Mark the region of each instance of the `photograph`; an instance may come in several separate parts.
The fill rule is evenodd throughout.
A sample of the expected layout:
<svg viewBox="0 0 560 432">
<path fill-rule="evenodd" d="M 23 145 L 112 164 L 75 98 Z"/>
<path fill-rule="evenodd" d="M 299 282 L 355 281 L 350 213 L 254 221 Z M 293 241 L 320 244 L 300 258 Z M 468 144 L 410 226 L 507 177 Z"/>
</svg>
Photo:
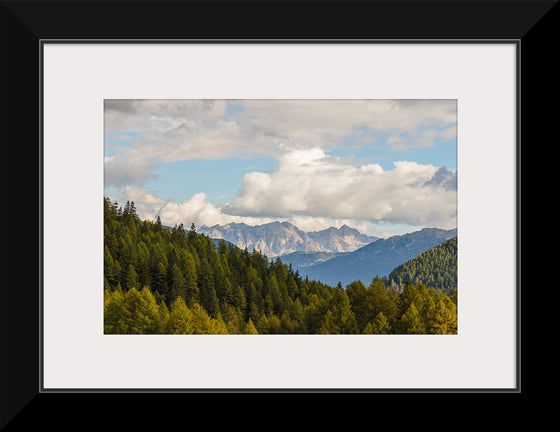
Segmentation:
<svg viewBox="0 0 560 432">
<path fill-rule="evenodd" d="M 458 335 L 457 233 L 457 99 L 104 99 L 103 204 L 103 291 L 103 331 L 105 335 L 135 334 L 230 335 Z"/>
</svg>

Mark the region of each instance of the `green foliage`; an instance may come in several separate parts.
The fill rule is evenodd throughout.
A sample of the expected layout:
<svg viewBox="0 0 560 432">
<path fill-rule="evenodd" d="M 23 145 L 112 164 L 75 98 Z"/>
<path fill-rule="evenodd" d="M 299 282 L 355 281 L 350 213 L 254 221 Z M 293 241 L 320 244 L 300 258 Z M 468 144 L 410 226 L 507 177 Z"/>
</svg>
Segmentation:
<svg viewBox="0 0 560 432">
<path fill-rule="evenodd" d="M 407 283 L 414 284 L 422 283 L 435 289 L 449 296 L 453 295 L 457 288 L 457 236 L 456 236 L 420 254 L 413 259 L 395 268 L 384 281 L 386 285 L 394 285 L 398 289 L 404 287 Z"/>
<path fill-rule="evenodd" d="M 246 334 L 259 334 L 251 319 L 249 319 L 246 325 L 243 333 Z"/>
<path fill-rule="evenodd" d="M 193 315 L 188 307 L 182 297 L 178 297 L 172 302 L 167 324 L 164 332 L 171 334 L 191 334 L 194 332 Z"/>
<path fill-rule="evenodd" d="M 447 295 L 442 290 L 419 279 L 421 271 L 406 279 L 374 279 L 367 286 L 361 281 L 354 281 L 346 287 L 332 287 L 318 281 L 305 279 L 280 260 L 270 260 L 260 252 L 243 250 L 221 240 L 217 245 L 205 235 L 197 233 L 193 223 L 188 231 L 181 225 L 169 228 L 158 222 L 139 220 L 133 203 L 128 203 L 123 207 L 104 199 L 104 333 L 109 334 L 388 334 L 414 333 L 457 334 L 457 294 Z"/>
</svg>

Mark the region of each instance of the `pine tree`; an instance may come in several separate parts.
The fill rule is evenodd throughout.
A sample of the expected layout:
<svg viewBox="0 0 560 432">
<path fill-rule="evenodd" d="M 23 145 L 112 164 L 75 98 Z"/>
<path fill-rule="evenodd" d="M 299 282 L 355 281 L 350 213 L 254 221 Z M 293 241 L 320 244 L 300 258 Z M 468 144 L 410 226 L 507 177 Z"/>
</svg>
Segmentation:
<svg viewBox="0 0 560 432">
<path fill-rule="evenodd" d="M 123 312 L 124 322 L 126 326 L 126 334 L 144 334 L 157 333 L 159 328 L 159 311 L 155 299 L 149 290 L 145 287 L 140 293 L 136 288 L 132 288 L 126 292 L 124 297 Z"/>
<path fill-rule="evenodd" d="M 339 332 L 338 326 L 336 325 L 334 316 L 332 311 L 328 310 L 326 314 L 324 316 L 321 326 L 318 331 L 319 334 L 338 334 Z"/>
<path fill-rule="evenodd" d="M 411 303 L 407 312 L 403 314 L 400 321 L 401 325 L 401 332 L 408 334 L 426 334 L 426 329 L 422 319 L 414 303 Z"/>
<path fill-rule="evenodd" d="M 214 282 L 214 277 L 211 266 L 205 257 L 201 261 L 198 277 L 199 281 L 198 283 L 200 295 L 200 303 L 212 317 L 216 317 L 219 311 L 219 304 L 216 293 Z"/>
<path fill-rule="evenodd" d="M 112 256 L 106 244 L 104 247 L 104 275 L 108 282 L 110 286 L 114 286 L 118 283 L 118 278 L 115 271 L 115 264 Z"/>
<path fill-rule="evenodd" d="M 294 333 L 295 325 L 293 321 L 290 318 L 288 311 L 286 309 L 281 316 L 280 321 L 281 321 L 282 333 L 286 334 L 290 334 Z"/>
<path fill-rule="evenodd" d="M 246 325 L 244 330 L 244 334 L 259 334 L 256 328 L 251 319 L 249 319 Z"/>
<path fill-rule="evenodd" d="M 396 313 L 396 307 L 394 311 L 386 288 L 382 280 L 378 275 L 373 280 L 368 291 L 368 304 L 370 309 L 370 313 L 374 316 L 370 316 L 370 319 L 375 317 L 379 312 L 383 312 L 386 316 L 391 317 Z"/>
<path fill-rule="evenodd" d="M 198 236 L 196 232 L 196 228 L 194 222 L 191 225 L 189 232 L 187 234 L 187 244 L 192 245 L 196 247 L 198 238 Z"/>
<path fill-rule="evenodd" d="M 211 319 L 210 325 L 209 334 L 229 334 L 229 331 L 225 322 L 222 317 L 220 315 L 215 319 Z"/>
<path fill-rule="evenodd" d="M 172 299 L 181 296 L 186 302 L 188 298 L 187 293 L 187 287 L 185 278 L 177 265 L 178 264 L 174 264 L 171 270 L 171 294 Z"/>
<path fill-rule="evenodd" d="M 260 313 L 263 309 L 259 307 L 257 303 L 262 300 L 259 296 L 253 284 L 251 282 L 246 289 L 245 299 L 246 297 L 246 314 L 247 320 L 251 318 L 254 322 L 257 321 L 260 316 Z"/>
<path fill-rule="evenodd" d="M 130 290 L 128 289 L 135 288 L 139 288 L 138 277 L 138 276 L 133 265 L 129 264 L 125 281 L 125 289 Z"/>
<path fill-rule="evenodd" d="M 152 293 L 147 287 L 144 287 L 141 292 L 141 301 L 138 310 L 139 314 L 142 316 L 142 320 L 146 323 L 141 333 L 148 334 L 156 334 L 160 332 L 161 328 L 160 310 Z M 133 202 L 131 208 L 133 208 Z"/>
<path fill-rule="evenodd" d="M 187 306 L 183 298 L 177 297 L 171 304 L 167 326 L 166 333 L 171 334 L 191 334 L 194 332 L 193 317 L 192 313 Z"/>
<path fill-rule="evenodd" d="M 282 325 L 281 321 L 276 315 L 272 314 L 272 315 L 267 316 L 268 320 L 268 326 L 270 335 L 271 334 L 280 334 L 282 331 Z"/>
<path fill-rule="evenodd" d="M 160 320 L 160 324 L 159 326 L 158 333 L 163 334 L 167 333 L 167 328 L 170 315 L 169 311 L 165 302 L 161 301 L 159 304 L 158 308 Z"/>
<path fill-rule="evenodd" d="M 434 334 L 456 334 L 457 330 L 457 317 L 455 305 L 448 299 L 446 301 L 440 300 L 436 303 L 430 302 L 426 312 L 427 326 L 427 332 Z"/>
<path fill-rule="evenodd" d="M 244 328 L 245 324 L 243 320 L 243 314 L 230 304 L 225 303 L 221 305 L 221 315 L 225 323 L 228 334 L 241 334 Z"/>
<path fill-rule="evenodd" d="M 379 313 L 374 320 L 372 324 L 372 330 L 374 334 L 388 334 L 390 331 L 390 325 L 388 320 L 383 313 L 384 312 L 379 312 Z"/>
<path fill-rule="evenodd" d="M 211 334 L 211 318 L 204 308 L 199 304 L 195 302 L 190 308 L 192 315 L 192 321 L 194 330 L 193 333 L 198 334 Z"/>
<path fill-rule="evenodd" d="M 375 334 L 374 328 L 372 323 L 370 321 L 364 328 L 362 332 L 362 334 Z"/>
<path fill-rule="evenodd" d="M 124 297 L 121 291 L 115 290 L 111 295 L 108 301 L 106 302 L 104 310 L 104 334 L 122 334 L 126 332 L 126 326 L 123 313 Z"/>
<path fill-rule="evenodd" d="M 192 254 L 186 249 L 183 249 L 180 254 L 179 260 L 179 264 L 184 276 L 185 281 L 186 295 L 186 299 L 188 299 L 188 303 L 193 302 L 200 302 L 200 295 L 197 280 L 198 279 L 197 274 L 195 261 Z"/>
<path fill-rule="evenodd" d="M 353 334 L 358 333 L 358 329 L 354 314 L 352 310 L 348 296 L 344 290 L 335 290 L 330 311 L 332 311 L 334 321 L 334 325 L 336 328 L 336 333 L 345 334 Z"/>
<path fill-rule="evenodd" d="M 267 334 L 269 331 L 269 321 L 265 313 L 262 313 L 261 316 L 257 322 L 255 326 L 258 331 L 259 334 Z"/>
<path fill-rule="evenodd" d="M 242 312 L 245 313 L 247 305 L 247 302 L 246 297 L 244 292 L 239 285 L 234 285 L 232 288 L 232 305 Z"/>
<path fill-rule="evenodd" d="M 221 300 L 219 297 L 220 304 L 226 303 L 232 305 L 233 303 L 233 290 L 230 282 L 228 278 L 226 278 L 222 283 L 222 296 Z"/>
<path fill-rule="evenodd" d="M 215 288 L 212 286 L 208 289 L 207 293 L 206 304 L 206 309 L 212 318 L 217 318 L 219 313 L 219 301 L 217 297 Z"/>
<path fill-rule="evenodd" d="M 370 306 L 367 301 L 367 290 L 364 284 L 360 281 L 354 281 L 347 286 L 346 291 L 359 328 L 363 329 L 372 318 L 372 314 L 370 312 Z"/>
<path fill-rule="evenodd" d="M 158 292 L 163 295 L 165 299 L 171 299 L 168 291 L 167 280 L 167 272 L 166 267 L 163 261 L 159 261 L 155 266 L 155 268 L 152 273 L 151 284 L 152 289 Z"/>
</svg>

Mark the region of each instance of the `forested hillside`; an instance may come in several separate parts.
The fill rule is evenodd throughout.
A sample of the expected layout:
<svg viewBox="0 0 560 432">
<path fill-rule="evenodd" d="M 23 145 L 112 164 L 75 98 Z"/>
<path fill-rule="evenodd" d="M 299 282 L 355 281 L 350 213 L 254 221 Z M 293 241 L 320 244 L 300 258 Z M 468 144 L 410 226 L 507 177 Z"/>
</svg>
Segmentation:
<svg viewBox="0 0 560 432">
<path fill-rule="evenodd" d="M 428 250 L 394 269 L 384 281 L 388 285 L 396 286 L 401 290 L 407 282 L 415 284 L 424 283 L 448 295 L 452 295 L 457 288 L 457 236 L 456 236 Z"/>
<path fill-rule="evenodd" d="M 358 280 L 345 287 L 334 287 L 303 277 L 279 259 L 271 260 L 259 252 L 244 250 L 222 241 L 217 245 L 207 236 L 196 232 L 193 224 L 187 232 L 181 224 L 170 229 L 163 227 L 159 219 L 154 222 L 139 219 L 132 201 L 123 207 L 104 198 L 104 330 L 106 334 L 336 334 L 396 334 L 419 333 L 455 334 L 457 330 L 457 314 L 456 295 L 450 297 L 420 283 L 406 285 L 401 292 L 388 288 L 378 276 L 366 286 Z"/>
<path fill-rule="evenodd" d="M 326 261 L 316 263 L 300 269 L 301 273 L 312 279 L 316 279 L 335 286 L 340 280 L 344 286 L 355 280 L 360 280 L 365 283 L 369 282 L 377 275 L 384 277 L 389 275 L 392 270 L 423 252 L 457 235 L 457 229 L 446 230 L 435 228 L 425 228 L 420 230 L 402 235 L 396 235 L 388 238 L 375 241 L 352 252 L 341 254 Z"/>
</svg>

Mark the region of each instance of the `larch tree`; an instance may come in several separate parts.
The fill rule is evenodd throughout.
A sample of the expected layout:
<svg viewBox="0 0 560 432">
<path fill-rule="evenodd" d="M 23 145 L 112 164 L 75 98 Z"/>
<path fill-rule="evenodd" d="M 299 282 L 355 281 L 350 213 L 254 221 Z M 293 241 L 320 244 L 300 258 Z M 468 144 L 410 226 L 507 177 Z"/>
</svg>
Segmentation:
<svg viewBox="0 0 560 432">
<path fill-rule="evenodd" d="M 192 334 L 194 331 L 193 318 L 192 313 L 187 306 L 183 298 L 177 297 L 171 304 L 167 326 L 166 333 L 171 334 Z"/>
<path fill-rule="evenodd" d="M 259 334 L 256 328 L 251 319 L 249 319 L 246 325 L 244 330 L 244 334 Z"/>
</svg>

